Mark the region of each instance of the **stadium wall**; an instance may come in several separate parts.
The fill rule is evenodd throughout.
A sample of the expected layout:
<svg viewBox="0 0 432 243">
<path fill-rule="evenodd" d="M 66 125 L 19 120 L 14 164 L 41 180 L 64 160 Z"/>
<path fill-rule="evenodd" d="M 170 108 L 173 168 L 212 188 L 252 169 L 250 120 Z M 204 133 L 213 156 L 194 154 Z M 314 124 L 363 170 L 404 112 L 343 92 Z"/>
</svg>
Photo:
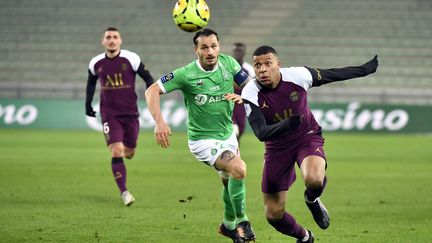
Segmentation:
<svg viewBox="0 0 432 243">
<path fill-rule="evenodd" d="M 432 121 L 431 106 L 411 105 L 369 104 L 357 102 L 350 103 L 311 103 L 311 108 L 315 117 L 324 131 L 347 132 L 371 132 L 394 133 L 432 133 Z M 102 127 L 98 119 L 85 116 L 83 101 L 71 100 L 12 99 L 0 99 L 0 128 L 31 128 L 54 129 L 91 129 L 101 131 Z M 182 102 L 175 99 L 162 100 L 161 109 L 166 121 L 173 130 L 186 131 L 187 113 Z M 139 102 L 140 116 L 140 126 L 142 130 L 152 130 L 154 125 L 153 120 L 144 102 Z M 93 105 L 98 110 L 98 104 Z"/>
</svg>

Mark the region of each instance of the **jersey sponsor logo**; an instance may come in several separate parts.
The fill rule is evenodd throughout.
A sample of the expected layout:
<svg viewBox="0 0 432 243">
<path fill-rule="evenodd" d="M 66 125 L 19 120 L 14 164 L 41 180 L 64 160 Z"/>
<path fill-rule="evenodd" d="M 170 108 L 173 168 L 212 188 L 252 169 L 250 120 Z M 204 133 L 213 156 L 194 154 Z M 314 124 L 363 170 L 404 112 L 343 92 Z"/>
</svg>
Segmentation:
<svg viewBox="0 0 432 243">
<path fill-rule="evenodd" d="M 298 101 L 299 97 L 299 93 L 297 91 L 293 91 L 290 95 L 290 100 L 294 102 Z"/>
<path fill-rule="evenodd" d="M 207 95 L 199 94 L 195 96 L 195 101 L 197 105 L 204 105 L 207 101 L 208 97 Z"/>
<path fill-rule="evenodd" d="M 223 95 L 214 96 L 210 96 L 203 94 L 199 94 L 195 96 L 195 103 L 198 105 L 203 105 L 207 103 L 209 104 L 224 101 L 226 100 Z"/>
<path fill-rule="evenodd" d="M 114 79 L 109 75 L 107 75 L 105 82 L 105 86 L 108 87 L 114 87 L 123 86 L 124 84 L 122 76 L 122 73 L 115 73 L 114 75 Z"/>
<path fill-rule="evenodd" d="M 276 122 L 279 122 L 292 116 L 293 114 L 293 112 L 291 108 L 290 108 L 282 110 L 284 111 L 282 115 L 277 112 L 276 112 L 273 120 Z"/>
<path fill-rule="evenodd" d="M 169 81 L 174 78 L 174 76 L 173 72 L 171 72 L 161 77 L 162 84 L 163 83 L 165 83 Z"/>
</svg>

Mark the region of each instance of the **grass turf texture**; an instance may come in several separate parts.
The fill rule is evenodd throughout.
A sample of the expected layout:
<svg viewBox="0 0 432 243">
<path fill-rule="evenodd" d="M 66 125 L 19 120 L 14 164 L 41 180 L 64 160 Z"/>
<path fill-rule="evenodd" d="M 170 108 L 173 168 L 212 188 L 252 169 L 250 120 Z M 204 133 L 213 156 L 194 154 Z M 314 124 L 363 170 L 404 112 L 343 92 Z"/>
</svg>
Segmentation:
<svg viewBox="0 0 432 243">
<path fill-rule="evenodd" d="M 222 218 L 221 183 L 216 173 L 206 166 L 196 161 L 188 151 L 185 134 L 177 131 L 171 138 L 171 148 L 165 150 L 156 146 L 151 133 L 145 132 L 140 134 L 138 149 L 134 159 L 127 162 L 129 189 L 137 199 L 136 203 L 128 208 L 123 205 L 110 170 L 110 155 L 105 146 L 102 134 L 97 132 L 38 130 L 18 130 L 0 129 L 0 242 L 225 242 L 231 241 L 217 234 L 217 228 Z M 303 184 L 299 174 L 294 187 L 289 191 L 286 207 L 296 218 L 299 223 L 313 231 L 318 242 L 429 242 L 432 225 L 432 148 L 432 137 L 412 135 L 391 135 L 325 134 L 329 183 L 322 198 L 332 217 L 330 228 L 324 231 L 318 228 L 303 201 Z M 247 194 L 247 210 L 257 237 L 257 242 L 294 242 L 293 238 L 288 238 L 274 230 L 264 219 L 260 183 L 263 146 L 249 133 L 242 138 L 242 156 L 248 165 Z"/>
</svg>

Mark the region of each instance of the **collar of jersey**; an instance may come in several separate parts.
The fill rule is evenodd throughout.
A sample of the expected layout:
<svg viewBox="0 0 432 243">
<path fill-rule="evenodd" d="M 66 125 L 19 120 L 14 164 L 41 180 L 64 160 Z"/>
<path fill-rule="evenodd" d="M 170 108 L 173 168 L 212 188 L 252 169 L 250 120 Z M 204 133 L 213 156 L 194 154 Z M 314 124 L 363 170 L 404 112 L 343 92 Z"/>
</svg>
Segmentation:
<svg viewBox="0 0 432 243">
<path fill-rule="evenodd" d="M 207 71 L 200 65 L 199 60 L 196 60 L 196 65 L 197 63 L 198 68 L 204 72 L 209 73 L 216 71 L 219 67 L 219 59 L 217 64 L 217 66 L 216 64 L 213 70 Z"/>
</svg>

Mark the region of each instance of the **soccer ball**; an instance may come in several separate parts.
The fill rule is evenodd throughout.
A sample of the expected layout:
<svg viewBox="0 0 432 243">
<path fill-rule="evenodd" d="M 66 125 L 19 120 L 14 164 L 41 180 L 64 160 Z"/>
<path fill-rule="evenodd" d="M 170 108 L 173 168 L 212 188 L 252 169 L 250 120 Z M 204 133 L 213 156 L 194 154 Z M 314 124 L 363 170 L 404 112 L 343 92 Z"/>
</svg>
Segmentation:
<svg viewBox="0 0 432 243">
<path fill-rule="evenodd" d="M 173 19 L 175 23 L 178 27 L 184 31 L 189 32 L 194 32 L 200 30 L 208 24 L 210 17 L 210 12 L 209 8 L 207 4 L 204 0 L 178 0 L 173 9 Z"/>
</svg>

